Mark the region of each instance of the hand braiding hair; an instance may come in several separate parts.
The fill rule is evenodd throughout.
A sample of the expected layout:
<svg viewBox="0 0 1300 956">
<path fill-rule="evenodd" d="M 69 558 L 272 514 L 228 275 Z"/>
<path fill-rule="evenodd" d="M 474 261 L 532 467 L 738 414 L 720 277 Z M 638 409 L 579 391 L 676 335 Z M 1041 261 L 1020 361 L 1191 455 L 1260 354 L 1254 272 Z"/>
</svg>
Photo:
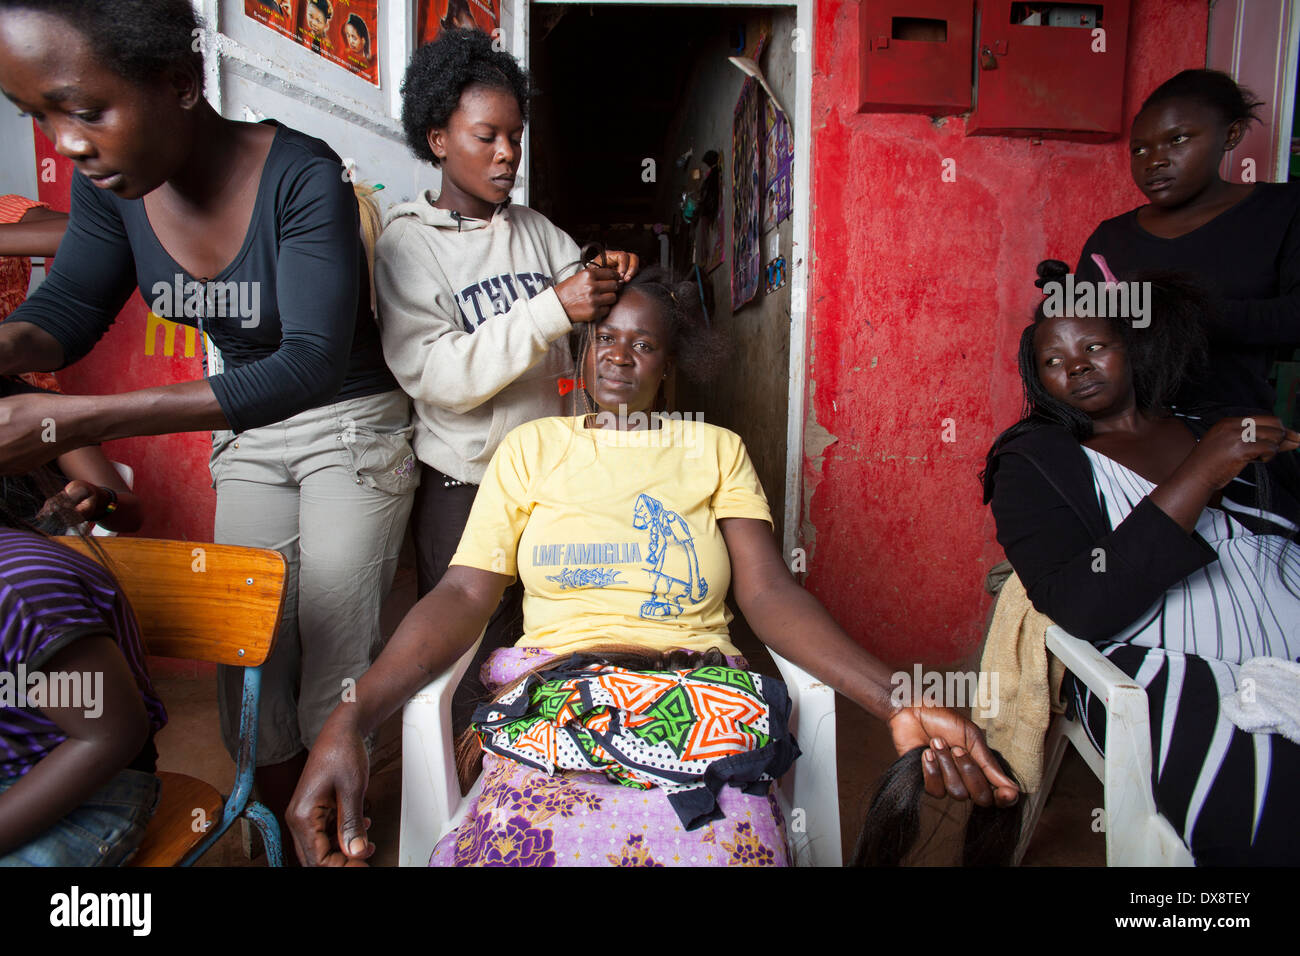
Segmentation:
<svg viewBox="0 0 1300 956">
<path fill-rule="evenodd" d="M 631 288 L 661 303 L 666 311 L 664 315 L 675 365 L 694 381 L 701 383 L 710 380 L 715 369 L 720 366 L 728 351 L 725 337 L 708 325 L 706 320 L 695 315 L 703 310 L 695 285 L 688 282 L 679 287 L 668 271 L 658 266 L 648 266 L 620 288 L 619 297 Z M 576 367 L 573 374 L 574 392 L 574 415 L 589 415 L 599 410 L 583 384 L 583 371 L 588 353 L 593 346 L 594 327 L 600 322 L 584 323 L 576 358 Z M 584 267 L 606 262 L 604 248 L 600 243 L 590 243 L 583 248 L 581 262 Z"/>
</svg>

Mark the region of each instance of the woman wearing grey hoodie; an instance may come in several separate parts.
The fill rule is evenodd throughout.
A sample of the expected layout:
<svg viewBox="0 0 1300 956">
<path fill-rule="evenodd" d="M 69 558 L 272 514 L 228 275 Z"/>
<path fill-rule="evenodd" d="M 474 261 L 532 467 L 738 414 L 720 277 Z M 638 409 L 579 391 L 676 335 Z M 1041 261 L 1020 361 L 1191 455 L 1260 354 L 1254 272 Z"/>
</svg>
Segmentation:
<svg viewBox="0 0 1300 956">
<path fill-rule="evenodd" d="M 491 38 L 475 30 L 448 31 L 415 53 L 403 83 L 403 123 L 412 152 L 442 170 L 442 189 L 393 207 L 375 249 L 375 279 L 385 360 L 416 408 L 414 449 L 423 469 L 412 517 L 420 595 L 430 592 L 444 573 L 462 533 L 477 487 L 499 442 L 518 424 L 561 413 L 561 377 L 572 373 L 568 337 L 575 324 L 603 318 L 614 303 L 619 283 L 637 272 L 637 256 L 610 252 L 607 268 L 582 268 L 577 243 L 536 211 L 509 203 L 518 168 L 529 87 L 527 76 L 509 53 L 494 50 Z M 509 589 L 489 626 L 479 656 L 510 642 L 521 624 L 518 584 Z M 467 719 L 471 687 L 456 714 Z M 470 668 L 467 686 L 477 681 L 477 667 Z"/>
</svg>

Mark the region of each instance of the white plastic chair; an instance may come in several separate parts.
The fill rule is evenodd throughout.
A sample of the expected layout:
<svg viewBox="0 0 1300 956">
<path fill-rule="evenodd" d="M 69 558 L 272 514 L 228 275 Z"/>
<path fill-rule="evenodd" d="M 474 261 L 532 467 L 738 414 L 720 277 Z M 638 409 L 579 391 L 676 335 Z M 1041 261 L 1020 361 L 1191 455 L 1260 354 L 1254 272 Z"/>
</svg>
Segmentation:
<svg viewBox="0 0 1300 956">
<path fill-rule="evenodd" d="M 481 791 L 482 776 L 462 799 L 456 773 L 451 716 L 451 698 L 482 640 L 482 636 L 454 667 L 416 694 L 404 707 L 402 739 L 402 801 L 399 849 L 399 866 L 426 866 L 437 841 L 460 825 Z M 803 753 L 794 766 L 779 782 L 777 796 L 787 820 L 787 833 L 797 866 L 840 866 L 842 862 L 837 783 L 834 690 L 774 653 L 773 658 L 787 686 L 792 705 L 791 724 Z"/>
<path fill-rule="evenodd" d="M 1104 818 L 1108 866 L 1194 866 L 1192 855 L 1172 826 L 1157 810 L 1151 785 L 1152 759 L 1147 692 L 1091 644 L 1070 635 L 1057 625 L 1046 630 L 1047 649 L 1106 706 L 1105 756 L 1098 754 L 1080 720 L 1057 715 L 1052 719 L 1044 751 L 1045 763 L 1041 786 L 1026 804 L 1022 835 L 1014 858 L 1017 865 L 1024 855 L 1054 781 L 1067 745 L 1071 742 L 1104 786 Z"/>
</svg>

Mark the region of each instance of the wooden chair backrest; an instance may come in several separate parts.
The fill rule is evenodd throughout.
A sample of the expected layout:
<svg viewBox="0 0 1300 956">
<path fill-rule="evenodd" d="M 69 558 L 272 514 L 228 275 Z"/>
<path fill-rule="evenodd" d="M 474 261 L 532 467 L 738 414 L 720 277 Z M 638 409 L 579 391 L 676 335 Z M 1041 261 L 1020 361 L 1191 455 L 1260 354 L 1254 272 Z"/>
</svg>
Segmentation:
<svg viewBox="0 0 1300 956">
<path fill-rule="evenodd" d="M 155 656 L 192 659 L 237 666 L 261 666 L 272 649 L 283 611 L 286 569 L 285 557 L 275 550 L 167 540 L 116 537 L 95 539 L 110 559 L 106 567 L 115 575 L 136 614 L 148 653 Z M 57 540 L 97 562 L 100 557 L 79 537 L 65 537 Z"/>
</svg>

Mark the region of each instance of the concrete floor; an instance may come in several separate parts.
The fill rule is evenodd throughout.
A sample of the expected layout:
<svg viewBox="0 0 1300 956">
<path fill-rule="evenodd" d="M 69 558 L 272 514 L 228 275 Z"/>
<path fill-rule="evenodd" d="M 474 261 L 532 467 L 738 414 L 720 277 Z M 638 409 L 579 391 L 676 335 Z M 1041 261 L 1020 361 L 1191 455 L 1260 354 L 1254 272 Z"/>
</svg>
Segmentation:
<svg viewBox="0 0 1300 956">
<path fill-rule="evenodd" d="M 167 727 L 158 735 L 159 769 L 185 773 L 204 779 L 228 794 L 234 779 L 234 766 L 221 743 L 217 722 L 215 678 L 209 676 L 160 678 L 155 682 L 171 716 Z M 1105 866 L 1104 834 L 1093 831 L 1094 809 L 1103 806 L 1101 784 L 1072 749 L 1068 752 L 1023 863 L 1027 866 Z M 837 698 L 837 754 L 840 790 L 841 827 L 846 858 L 851 854 L 877 779 L 895 757 L 886 731 L 853 702 Z M 371 865 L 396 866 L 400 809 L 400 718 L 398 714 L 381 728 L 367 797 L 373 822 L 371 838 L 378 848 Z M 953 865 L 960 858 L 959 821 L 945 815 L 941 802 L 928 799 L 922 832 L 934 834 L 915 855 L 915 865 Z M 265 856 L 258 849 L 253 860 L 247 858 L 240 826 L 235 826 L 201 859 L 200 866 L 265 866 Z M 385 632 L 390 634 L 415 599 L 414 571 L 403 561 L 384 611 Z M 752 668 L 764 672 L 762 664 L 751 658 Z"/>
</svg>

